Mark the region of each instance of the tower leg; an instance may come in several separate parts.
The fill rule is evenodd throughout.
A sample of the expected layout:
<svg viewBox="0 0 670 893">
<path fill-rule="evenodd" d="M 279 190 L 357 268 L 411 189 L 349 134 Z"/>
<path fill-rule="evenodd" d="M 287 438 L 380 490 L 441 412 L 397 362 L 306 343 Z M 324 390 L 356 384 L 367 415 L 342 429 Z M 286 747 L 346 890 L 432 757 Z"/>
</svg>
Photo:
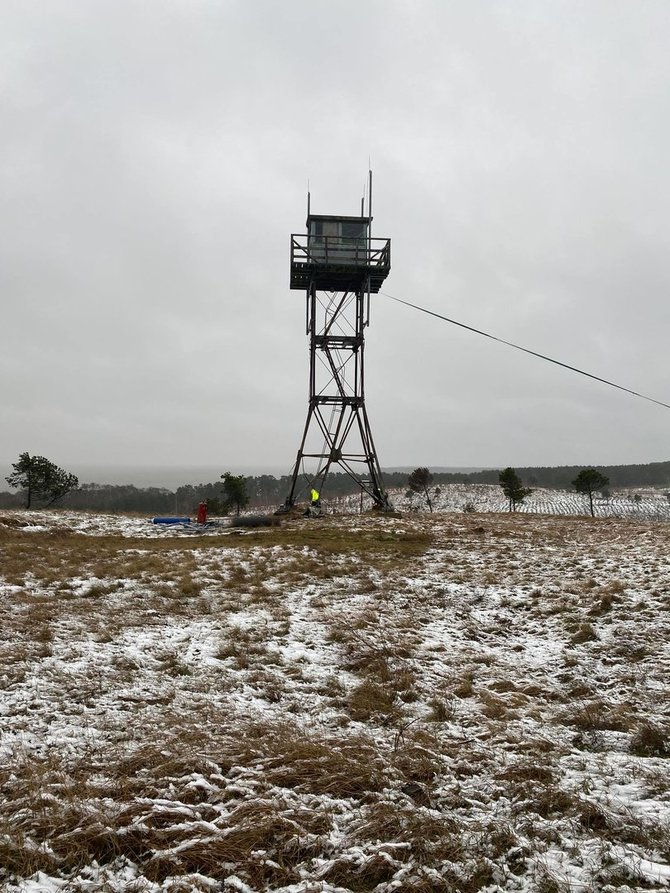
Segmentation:
<svg viewBox="0 0 670 893">
<path fill-rule="evenodd" d="M 307 330 L 310 340 L 309 408 L 301 442 L 291 477 L 289 491 L 281 511 L 289 511 L 297 499 L 299 475 L 306 459 L 316 463 L 316 470 L 312 476 L 313 486 L 320 491 L 333 466 L 338 465 L 380 509 L 390 509 L 365 407 L 364 382 L 364 330 L 367 324 L 366 302 L 367 290 L 363 281 L 357 291 L 326 294 L 318 292 L 313 281 L 307 290 Z M 323 446 L 308 448 L 308 442 L 320 434 L 323 438 Z M 355 440 L 355 446 L 348 445 Z"/>
</svg>

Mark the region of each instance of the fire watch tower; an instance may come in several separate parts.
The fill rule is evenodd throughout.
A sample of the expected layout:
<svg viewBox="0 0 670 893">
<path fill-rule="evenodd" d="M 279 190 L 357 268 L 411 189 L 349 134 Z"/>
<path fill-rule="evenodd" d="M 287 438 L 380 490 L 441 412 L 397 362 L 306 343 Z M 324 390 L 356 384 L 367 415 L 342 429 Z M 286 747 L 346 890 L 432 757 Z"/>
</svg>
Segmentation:
<svg viewBox="0 0 670 893">
<path fill-rule="evenodd" d="M 313 487 L 320 492 L 331 466 L 338 464 L 381 509 L 389 508 L 365 406 L 364 349 L 364 332 L 370 321 L 370 295 L 379 291 L 390 270 L 390 239 L 372 238 L 371 192 L 373 175 L 369 174 L 368 215 L 364 216 L 364 201 L 361 202 L 361 216 L 330 216 L 311 214 L 309 193 L 306 235 L 291 234 L 291 289 L 306 291 L 306 333 L 309 337 L 309 404 L 306 423 L 292 475 L 290 490 L 285 503 L 286 511 L 295 503 L 298 478 L 306 463 L 314 469 L 309 474 Z"/>
</svg>

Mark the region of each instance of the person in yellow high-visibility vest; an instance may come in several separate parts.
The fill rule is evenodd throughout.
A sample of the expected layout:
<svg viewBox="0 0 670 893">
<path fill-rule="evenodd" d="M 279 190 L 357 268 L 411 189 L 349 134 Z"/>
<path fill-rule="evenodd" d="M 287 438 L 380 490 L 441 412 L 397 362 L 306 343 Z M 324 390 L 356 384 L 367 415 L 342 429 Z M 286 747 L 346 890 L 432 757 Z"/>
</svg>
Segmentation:
<svg viewBox="0 0 670 893">
<path fill-rule="evenodd" d="M 309 516 L 313 513 L 316 515 L 321 515 L 320 502 L 320 495 L 318 491 L 312 486 L 311 491 L 311 503 L 309 507 L 304 511 L 304 516 Z"/>
</svg>

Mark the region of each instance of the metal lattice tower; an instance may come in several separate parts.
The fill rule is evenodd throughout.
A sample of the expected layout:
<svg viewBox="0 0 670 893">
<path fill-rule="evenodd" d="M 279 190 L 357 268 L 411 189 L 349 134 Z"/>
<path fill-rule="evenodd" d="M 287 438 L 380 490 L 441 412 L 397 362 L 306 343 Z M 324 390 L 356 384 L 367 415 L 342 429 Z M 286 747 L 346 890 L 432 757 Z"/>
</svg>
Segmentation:
<svg viewBox="0 0 670 893">
<path fill-rule="evenodd" d="M 309 474 L 313 486 L 321 492 L 326 478 L 333 465 L 337 465 L 357 483 L 363 493 L 368 493 L 378 508 L 389 508 L 365 405 L 364 334 L 370 318 L 370 294 L 378 292 L 390 270 L 390 239 L 371 238 L 371 178 L 367 214 L 355 217 L 313 215 L 308 194 L 307 234 L 291 236 L 291 289 L 306 291 L 306 333 L 309 337 L 309 407 L 302 439 L 297 455 L 285 508 L 291 508 L 297 497 L 298 478 L 308 462 L 316 467 Z"/>
</svg>

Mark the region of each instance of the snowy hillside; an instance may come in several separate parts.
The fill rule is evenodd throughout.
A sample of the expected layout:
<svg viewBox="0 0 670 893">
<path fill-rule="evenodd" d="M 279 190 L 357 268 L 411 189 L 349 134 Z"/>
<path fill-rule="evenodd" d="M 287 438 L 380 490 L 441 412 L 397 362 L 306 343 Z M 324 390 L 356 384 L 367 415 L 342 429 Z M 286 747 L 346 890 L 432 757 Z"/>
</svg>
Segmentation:
<svg viewBox="0 0 670 893">
<path fill-rule="evenodd" d="M 461 512 L 465 494 L 455 494 L 452 512 L 288 520 L 280 527 L 246 530 L 215 527 L 208 536 L 179 536 L 142 519 L 57 512 L 0 512 L 0 790 L 0 884 L 7 893 L 22 891 L 305 891 L 430 891 L 559 893 L 667 890 L 670 877 L 670 527 L 665 521 Z"/>
<path fill-rule="evenodd" d="M 596 493 L 594 497 L 594 510 L 597 517 L 617 517 L 641 520 L 661 520 L 670 521 L 670 498 L 665 491 L 651 488 L 616 491 L 606 498 Z M 500 486 L 487 484 L 450 484 L 429 488 L 434 510 L 448 512 L 471 510 L 482 512 L 507 512 L 508 505 Z M 517 511 L 523 513 L 562 515 L 590 515 L 588 497 L 575 492 L 544 488 L 533 488 L 530 496 L 521 504 L 517 506 Z M 427 511 L 426 502 L 422 495 L 405 490 L 395 490 L 390 493 L 392 504 L 400 511 Z M 355 510 L 359 507 L 360 501 L 359 497 L 348 497 L 335 501 L 335 506 Z"/>
</svg>

